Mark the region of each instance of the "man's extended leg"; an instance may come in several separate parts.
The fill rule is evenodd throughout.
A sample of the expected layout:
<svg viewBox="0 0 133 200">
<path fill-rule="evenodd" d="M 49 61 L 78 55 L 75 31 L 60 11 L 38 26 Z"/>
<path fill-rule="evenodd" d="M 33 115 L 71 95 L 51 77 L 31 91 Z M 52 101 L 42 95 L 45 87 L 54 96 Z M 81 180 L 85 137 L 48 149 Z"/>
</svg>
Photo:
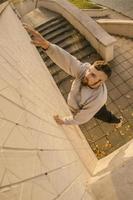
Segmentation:
<svg viewBox="0 0 133 200">
<path fill-rule="evenodd" d="M 105 122 L 111 123 L 115 123 L 116 124 L 116 128 L 119 128 L 122 124 L 122 117 L 117 118 L 119 117 L 117 117 L 109 111 L 107 109 L 105 104 L 95 115 L 94 117 L 101 120 Z"/>
</svg>

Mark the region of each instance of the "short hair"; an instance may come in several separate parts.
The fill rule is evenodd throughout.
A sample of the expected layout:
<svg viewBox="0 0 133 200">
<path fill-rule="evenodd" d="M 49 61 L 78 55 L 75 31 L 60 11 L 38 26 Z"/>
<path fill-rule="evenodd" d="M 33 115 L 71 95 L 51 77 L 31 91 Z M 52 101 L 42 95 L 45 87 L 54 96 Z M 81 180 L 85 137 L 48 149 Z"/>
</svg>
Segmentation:
<svg viewBox="0 0 133 200">
<path fill-rule="evenodd" d="M 96 65 L 95 67 L 98 71 L 102 71 L 106 74 L 109 79 L 110 75 L 111 77 L 112 71 L 109 65 L 108 64 L 105 64 L 101 65 Z"/>
</svg>

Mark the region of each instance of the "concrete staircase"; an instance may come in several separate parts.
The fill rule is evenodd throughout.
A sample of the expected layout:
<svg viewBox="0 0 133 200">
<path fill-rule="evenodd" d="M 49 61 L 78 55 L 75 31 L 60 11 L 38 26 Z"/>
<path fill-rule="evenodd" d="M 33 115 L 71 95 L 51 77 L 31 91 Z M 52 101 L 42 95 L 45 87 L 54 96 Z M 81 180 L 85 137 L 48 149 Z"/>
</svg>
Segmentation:
<svg viewBox="0 0 133 200">
<path fill-rule="evenodd" d="M 51 42 L 58 45 L 73 55 L 78 59 L 83 62 L 89 62 L 91 63 L 100 57 L 97 53 L 96 51 L 84 37 L 75 29 L 73 27 L 66 19 L 59 15 L 55 17 L 54 17 L 36 28 L 41 34 L 42 36 Z M 53 62 L 46 54 L 43 50 L 42 48 L 38 48 L 38 50 L 41 56 L 46 64 L 56 83 L 60 89 L 65 99 L 70 88 L 72 78 L 71 76 L 67 74 L 55 64 Z"/>
</svg>

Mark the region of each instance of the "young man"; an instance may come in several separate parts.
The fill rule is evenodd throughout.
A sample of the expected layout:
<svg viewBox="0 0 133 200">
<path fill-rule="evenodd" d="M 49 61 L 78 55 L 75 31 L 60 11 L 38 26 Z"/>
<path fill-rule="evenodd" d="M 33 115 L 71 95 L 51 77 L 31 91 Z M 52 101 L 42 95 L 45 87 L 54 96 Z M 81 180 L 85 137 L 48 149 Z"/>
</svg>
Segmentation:
<svg viewBox="0 0 133 200">
<path fill-rule="evenodd" d="M 89 63 L 83 63 L 78 60 L 67 52 L 58 46 L 49 42 L 45 39 L 36 31 L 31 27 L 24 25 L 27 31 L 32 34 L 33 38 L 32 43 L 43 48 L 47 54 L 53 61 L 56 64 L 61 68 L 67 73 L 74 77 L 75 79 L 72 84 L 67 103 L 73 115 L 74 116 L 70 116 L 62 118 L 58 115 L 54 116 L 56 122 L 61 125 L 65 124 L 66 125 L 79 125 L 85 123 L 90 120 L 93 116 L 105 122 L 116 124 L 116 128 L 119 128 L 122 124 L 122 117 L 118 118 L 109 111 L 107 109 L 105 104 L 107 100 L 107 91 L 106 86 L 104 82 L 111 76 L 111 70 L 108 65 L 103 62 L 105 61 L 97 61 L 92 65 Z"/>
</svg>

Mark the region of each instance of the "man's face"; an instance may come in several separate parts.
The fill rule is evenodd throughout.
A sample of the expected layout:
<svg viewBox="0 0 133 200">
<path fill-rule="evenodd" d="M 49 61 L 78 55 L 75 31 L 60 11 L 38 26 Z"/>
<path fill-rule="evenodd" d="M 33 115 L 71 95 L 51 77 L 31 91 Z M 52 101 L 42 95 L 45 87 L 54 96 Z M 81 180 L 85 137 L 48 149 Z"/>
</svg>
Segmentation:
<svg viewBox="0 0 133 200">
<path fill-rule="evenodd" d="M 96 88 L 100 86 L 108 77 L 107 76 L 103 71 L 98 71 L 92 64 L 91 67 L 88 69 L 87 69 L 84 77 L 82 81 L 83 85 L 89 86 L 91 88 Z"/>
</svg>

